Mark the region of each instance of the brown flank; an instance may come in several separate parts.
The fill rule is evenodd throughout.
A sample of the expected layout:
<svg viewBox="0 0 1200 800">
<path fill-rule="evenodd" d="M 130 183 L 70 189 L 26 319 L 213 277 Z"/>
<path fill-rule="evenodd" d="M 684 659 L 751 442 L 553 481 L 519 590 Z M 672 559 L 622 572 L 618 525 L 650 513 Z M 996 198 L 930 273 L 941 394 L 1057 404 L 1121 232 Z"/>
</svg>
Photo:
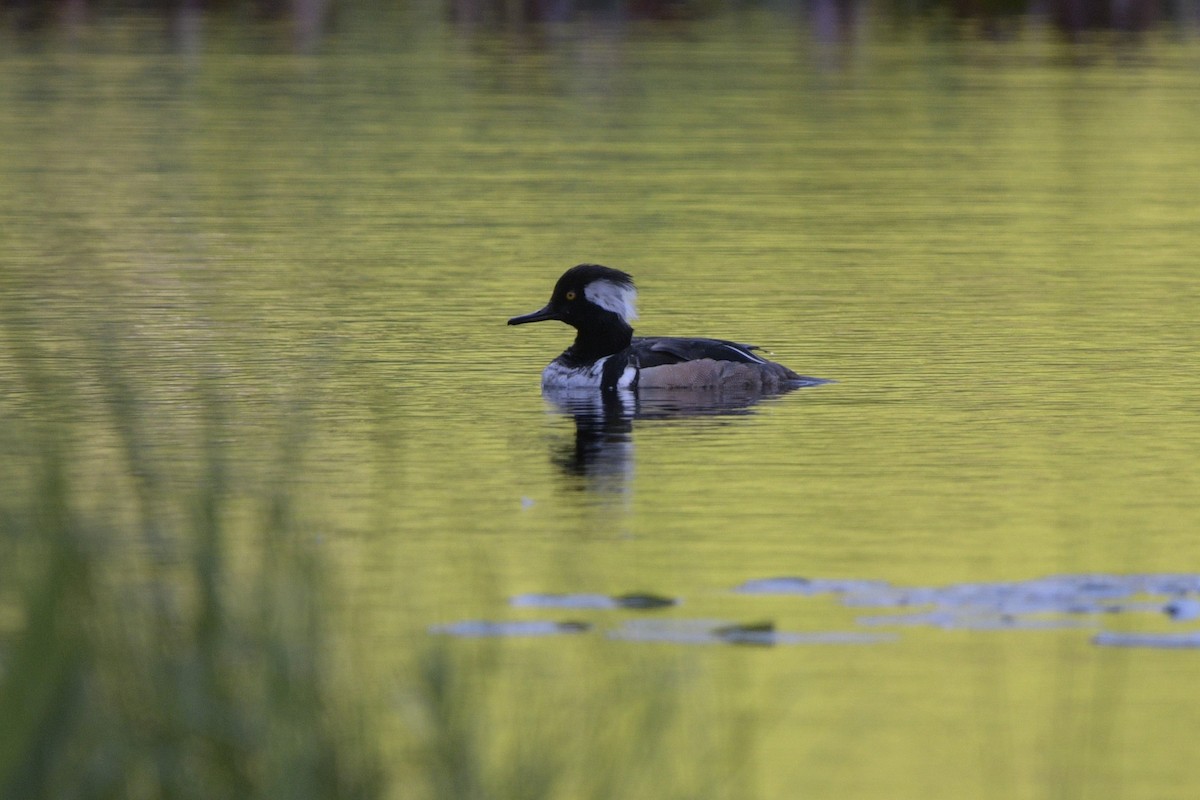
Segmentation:
<svg viewBox="0 0 1200 800">
<path fill-rule="evenodd" d="M 779 390 L 789 381 L 800 377 L 784 366 L 772 362 L 757 364 L 709 359 L 696 360 L 641 369 L 638 378 L 638 387 L 652 389 L 707 388 L 722 387 L 771 392 Z"/>
</svg>

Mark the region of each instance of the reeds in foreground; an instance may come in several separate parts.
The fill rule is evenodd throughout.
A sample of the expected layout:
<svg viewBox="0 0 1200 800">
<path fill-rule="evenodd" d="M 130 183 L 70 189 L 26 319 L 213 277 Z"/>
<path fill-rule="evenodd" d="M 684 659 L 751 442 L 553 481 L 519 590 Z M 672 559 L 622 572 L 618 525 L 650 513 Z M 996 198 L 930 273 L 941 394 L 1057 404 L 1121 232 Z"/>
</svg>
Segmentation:
<svg viewBox="0 0 1200 800">
<path fill-rule="evenodd" d="M 26 512 L 3 517 L 3 587 L 20 589 L 3 597 L 5 616 L 17 622 L 0 645 L 0 796 L 21 798 L 369 798 L 381 795 L 383 782 L 376 749 L 366 742 L 357 710 L 337 701 L 319 604 L 323 595 L 317 569 L 295 541 L 284 498 L 267 501 L 263 525 L 271 552 L 256 571 L 230 571 L 220 525 L 223 488 L 218 477 L 202 488 L 191 531 L 162 531 L 190 554 L 174 565 L 157 566 L 136 555 L 142 544 L 75 516 L 62 457 L 51 452 Z"/>
</svg>

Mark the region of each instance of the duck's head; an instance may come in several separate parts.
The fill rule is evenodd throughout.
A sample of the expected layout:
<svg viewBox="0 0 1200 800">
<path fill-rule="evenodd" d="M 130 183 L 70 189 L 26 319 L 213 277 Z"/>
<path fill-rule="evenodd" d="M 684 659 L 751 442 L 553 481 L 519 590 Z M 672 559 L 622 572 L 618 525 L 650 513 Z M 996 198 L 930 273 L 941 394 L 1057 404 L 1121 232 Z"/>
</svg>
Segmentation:
<svg viewBox="0 0 1200 800">
<path fill-rule="evenodd" d="M 595 264 L 580 264 L 568 270 L 560 277 L 546 306 L 532 313 L 511 318 L 507 324 L 515 325 L 548 320 L 559 320 L 580 330 L 610 327 L 629 328 L 636 317 L 636 289 L 631 276 L 625 272 Z"/>
</svg>

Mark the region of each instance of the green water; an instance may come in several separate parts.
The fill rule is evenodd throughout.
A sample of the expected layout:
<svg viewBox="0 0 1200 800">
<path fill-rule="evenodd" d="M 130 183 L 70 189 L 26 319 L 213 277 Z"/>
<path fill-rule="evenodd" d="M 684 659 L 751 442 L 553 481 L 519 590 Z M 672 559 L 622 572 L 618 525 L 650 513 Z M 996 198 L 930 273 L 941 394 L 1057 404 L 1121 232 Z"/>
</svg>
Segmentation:
<svg viewBox="0 0 1200 800">
<path fill-rule="evenodd" d="M 506 598 L 525 592 L 654 592 L 684 599 L 662 618 L 763 621 L 795 631 L 847 631 L 861 613 L 826 600 L 732 595 L 742 581 L 779 575 L 886 580 L 901 586 L 1026 579 L 1057 573 L 1200 572 L 1200 390 L 1196 253 L 1200 251 L 1200 48 L 1177 30 L 1069 44 L 1034 22 L 997 42 L 931 23 L 865 19 L 851 44 L 817 43 L 804 20 L 758 11 L 672 26 L 580 24 L 525 34 L 461 33 L 419 14 L 383 20 L 349 11 L 315 54 L 291 55 L 286 31 L 203 19 L 197 39 L 177 50 L 159 20 L 110 19 L 28 44 L 5 32 L 0 57 L 0 429 L 4 504 L 14 508 L 30 488 L 46 425 L 67 431 L 78 512 L 122 531 L 104 552 L 116 562 L 143 558 L 145 520 L 183 518 L 215 445 L 229 470 L 228 527 L 233 562 L 258 559 L 253 497 L 286 483 L 335 592 L 326 609 L 351 681 L 342 699 L 372 709 L 373 735 L 392 756 L 421 734 L 404 699 L 418 653 L 432 647 L 469 668 L 460 690 L 491 775 L 528 760 L 555 774 L 556 796 L 793 798 L 1172 797 L 1200 781 L 1191 735 L 1200 719 L 1195 652 L 1096 648 L 1088 630 L 1002 631 L 903 629 L 891 643 L 758 648 L 614 642 L 601 631 L 636 612 L 543 612 L 509 608 Z M 760 344 L 796 371 L 835 380 L 731 415 L 636 419 L 598 461 L 575 463 L 576 425 L 540 396 L 539 372 L 571 339 L 564 326 L 505 327 L 506 318 L 541 307 L 562 269 L 588 260 L 632 271 L 640 286 L 638 333 L 717 336 Z M 594 636 L 480 641 L 431 637 L 430 626 L 465 620 L 565 618 L 597 624 Z M 1191 630 L 1186 623 L 1099 620 L 1104 629 Z M 418 795 L 404 759 L 394 759 L 392 795 Z"/>
</svg>

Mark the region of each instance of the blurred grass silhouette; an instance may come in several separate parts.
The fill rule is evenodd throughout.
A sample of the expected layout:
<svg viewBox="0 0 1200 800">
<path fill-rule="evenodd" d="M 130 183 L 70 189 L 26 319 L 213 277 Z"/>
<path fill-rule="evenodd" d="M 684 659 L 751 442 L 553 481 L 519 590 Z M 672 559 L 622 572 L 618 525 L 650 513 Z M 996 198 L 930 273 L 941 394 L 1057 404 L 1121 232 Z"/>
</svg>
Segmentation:
<svg viewBox="0 0 1200 800">
<path fill-rule="evenodd" d="M 225 526 L 233 496 L 223 460 L 217 401 L 209 404 L 201 478 L 192 491 L 163 500 L 162 481 L 144 452 L 137 406 L 112 354 L 118 343 L 101 336 L 96 343 L 110 422 L 129 470 L 113 469 L 111 489 L 134 496 L 138 530 L 126 530 L 127 516 L 88 513 L 72 480 L 70 386 L 49 368 L 34 326 L 8 308 L 8 344 L 24 388 L 23 418 L 6 421 L 5 439 L 22 443 L 20 464 L 8 464 L 5 510 L 0 517 L 0 781 L 0 796 L 18 798 L 367 798 L 381 796 L 384 784 L 378 748 L 365 734 L 361 710 L 339 700 L 338 683 L 349 678 L 334 667 L 323 607 L 329 591 L 285 486 L 272 487 L 252 499 L 259 515 L 250 559 L 235 556 Z"/>
<path fill-rule="evenodd" d="M 419 649 L 414 673 L 397 678 L 416 715 L 401 734 L 403 756 L 388 769 L 368 731 L 377 729 L 353 703 L 361 699 L 329 662 L 321 609 L 322 576 L 309 555 L 297 545 L 284 501 L 276 501 L 265 522 L 273 555 L 234 586 L 221 533 L 219 481 L 204 487 L 191 532 L 199 543 L 186 564 L 189 602 L 157 578 L 132 588 L 109 582 L 86 523 L 74 517 L 61 457 L 50 453 L 27 518 L 4 518 L 4 587 L 21 581 L 19 596 L 5 600 L 20 622 L 16 633 L 0 640 L 0 796 L 18 798 L 369 798 L 386 796 L 484 800 L 493 798 L 742 797 L 716 773 L 732 756 L 685 759 L 695 772 L 681 781 L 667 745 L 680 726 L 679 687 L 667 673 L 645 675 L 574 698 L 530 684 L 535 703 L 510 716 L 495 642 L 435 643 Z"/>
<path fill-rule="evenodd" d="M 0 516 L 0 798 L 41 798 L 414 798 L 493 799 L 753 796 L 739 781 L 746 730 L 717 734 L 680 705 L 688 679 L 637 659 L 598 678 L 595 647 L 578 649 L 554 668 L 589 679 L 548 685 L 530 677 L 545 671 L 538 657 L 526 661 L 522 643 L 413 639 L 399 662 L 387 662 L 388 682 L 404 708 L 379 710 L 367 701 L 376 690 L 344 653 L 332 583 L 313 520 L 304 518 L 294 497 L 300 435 L 285 436 L 276 477 L 255 490 L 233 482 L 225 444 L 228 434 L 216 381 L 200 388 L 202 422 L 187 427 L 202 440 L 184 485 L 155 457 L 141 397 L 119 334 L 102 328 L 90 345 L 105 407 L 102 429 L 115 438 L 123 465 L 107 477 L 119 512 L 99 513 L 75 475 L 75 454 L 84 442 L 73 425 L 74 379 L 54 370 L 32 323 L 14 326 L 9 312 L 6 342 L 23 386 L 18 416 L 0 424 L 0 437 L 21 454 L 2 473 L 8 489 Z M 294 409 L 278 412 L 299 429 L 305 414 Z"/>
<path fill-rule="evenodd" d="M 233 577 L 221 528 L 223 488 L 217 467 L 200 491 L 190 531 L 180 532 L 196 545 L 179 570 L 146 571 L 143 564 L 114 581 L 113 562 L 130 563 L 129 553 L 102 552 L 106 535 L 73 513 L 63 454 L 49 450 L 26 515 L 7 515 L 3 521 L 5 587 L 20 586 L 19 596 L 5 598 L 20 623 L 3 644 L 0 703 L 0 796 L 21 798 L 200 797 L 370 798 L 379 795 L 383 784 L 375 747 L 363 742 L 358 712 L 333 702 L 335 677 L 329 662 L 320 607 L 324 593 L 316 564 L 297 542 L 284 497 L 269 500 L 263 525 L 271 555 L 242 577 Z"/>
</svg>

